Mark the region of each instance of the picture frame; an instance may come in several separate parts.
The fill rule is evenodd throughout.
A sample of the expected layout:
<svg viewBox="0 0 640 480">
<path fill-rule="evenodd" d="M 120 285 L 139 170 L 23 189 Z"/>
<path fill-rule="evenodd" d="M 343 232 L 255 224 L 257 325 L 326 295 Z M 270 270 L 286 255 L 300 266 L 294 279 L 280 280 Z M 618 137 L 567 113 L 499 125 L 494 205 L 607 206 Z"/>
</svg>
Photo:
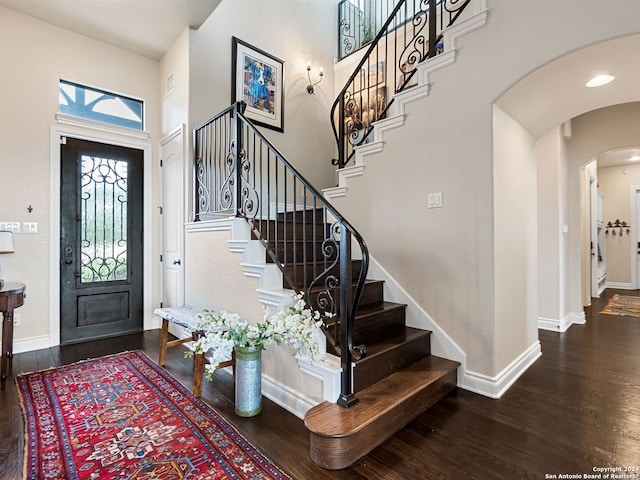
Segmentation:
<svg viewBox="0 0 640 480">
<path fill-rule="evenodd" d="M 363 67 L 354 78 L 353 83 L 353 91 L 358 92 L 379 85 L 385 84 L 385 61 L 380 61 L 367 67 Z"/>
<path fill-rule="evenodd" d="M 354 144 L 359 144 L 369 135 L 371 128 L 373 122 L 383 119 L 385 115 L 387 103 L 387 90 L 385 85 L 378 85 L 355 93 L 351 99 L 345 105 L 345 112 L 344 116 L 345 126 L 345 134 L 350 136 Z"/>
<path fill-rule="evenodd" d="M 258 125 L 284 133 L 284 61 L 241 40 L 236 37 L 232 37 L 232 103 L 243 100 L 247 105 L 244 115 L 257 125 Z"/>
</svg>

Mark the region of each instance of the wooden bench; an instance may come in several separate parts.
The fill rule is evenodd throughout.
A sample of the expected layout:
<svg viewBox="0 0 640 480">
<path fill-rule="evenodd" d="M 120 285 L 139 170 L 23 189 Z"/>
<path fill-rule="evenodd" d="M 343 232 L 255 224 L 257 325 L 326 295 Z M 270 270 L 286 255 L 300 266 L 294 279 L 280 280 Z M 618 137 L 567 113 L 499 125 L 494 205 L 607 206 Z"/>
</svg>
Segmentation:
<svg viewBox="0 0 640 480">
<path fill-rule="evenodd" d="M 197 326 L 198 320 L 198 314 L 204 313 L 202 309 L 189 306 L 184 306 L 180 307 L 175 307 L 159 308 L 154 310 L 154 314 L 162 318 L 162 324 L 158 365 L 164 366 L 166 362 L 166 349 L 192 341 L 196 341 L 200 338 L 201 334 L 191 329 Z M 202 391 L 202 383 L 206 361 L 205 354 L 194 354 L 194 376 L 193 395 L 200 398 Z M 169 324 L 170 322 L 180 326 L 192 332 L 192 336 L 186 338 L 173 340 L 169 341 Z M 231 366 L 234 370 L 235 375 L 235 362 L 233 357 L 232 359 L 220 363 L 217 368 L 222 368 Z"/>
</svg>

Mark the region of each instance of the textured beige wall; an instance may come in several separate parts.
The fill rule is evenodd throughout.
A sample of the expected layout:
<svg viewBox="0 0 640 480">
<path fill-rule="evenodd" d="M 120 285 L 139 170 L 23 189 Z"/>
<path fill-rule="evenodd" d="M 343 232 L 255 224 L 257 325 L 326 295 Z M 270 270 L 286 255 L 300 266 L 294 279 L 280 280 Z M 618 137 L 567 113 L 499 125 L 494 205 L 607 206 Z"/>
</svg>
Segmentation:
<svg viewBox="0 0 640 480">
<path fill-rule="evenodd" d="M 495 352 L 504 358 L 515 358 L 537 341 L 538 255 L 538 238 L 537 193 L 536 188 L 537 168 L 534 150 L 534 138 L 518 123 L 497 107 L 494 107 L 494 132 L 500 132 L 494 139 L 494 179 L 494 236 L 495 288 L 494 292 L 495 304 Z M 499 369 L 505 365 L 493 365 Z M 476 363 L 480 360 L 473 356 Z"/>
<path fill-rule="evenodd" d="M 498 197 L 493 172 L 505 162 L 494 159 L 495 143 L 504 132 L 494 130 L 494 103 L 522 79 L 551 60 L 597 42 L 638 31 L 637 16 L 640 12 L 640 3 L 627 1 L 617 4 L 615 19 L 597 7 L 599 2 L 574 0 L 559 2 L 514 2 L 510 0 L 488 1 L 489 13 L 487 26 L 458 39 L 456 64 L 430 74 L 430 96 L 408 105 L 404 127 L 385 133 L 385 151 L 381 154 L 367 157 L 365 176 L 349 179 L 348 196 L 333 202 L 364 234 L 373 256 L 407 291 L 434 320 L 468 353 L 468 369 L 491 376 L 498 374 L 530 346 L 531 304 L 537 304 L 537 298 L 530 298 L 530 272 L 518 278 L 512 268 L 535 268 L 530 248 L 523 248 L 516 262 L 501 262 L 496 259 L 496 242 L 514 237 L 509 222 L 495 223 L 495 202 L 512 202 L 523 207 L 515 219 L 515 228 L 521 228 L 536 215 L 535 203 L 523 201 L 517 188 Z M 569 218 L 568 251 L 578 246 L 577 260 L 569 258 L 571 311 L 582 312 L 579 276 L 580 221 L 570 219 L 579 214 L 577 176 L 573 186 L 573 173 L 570 169 L 565 184 L 573 203 L 566 206 Z M 442 209 L 427 210 L 426 200 L 428 192 L 443 192 L 444 204 Z M 496 299 L 509 297 L 513 297 L 510 309 L 497 309 Z M 558 126 L 550 123 L 543 132 Z M 535 170 L 530 179 L 535 188 Z M 567 20 L 573 25 L 570 30 L 565 28 Z M 525 194 L 529 195 L 531 187 L 525 185 Z"/>
<path fill-rule="evenodd" d="M 55 115 L 58 111 L 58 83 L 61 78 L 143 99 L 145 103 L 146 130 L 151 134 L 151 142 L 158 141 L 159 131 L 158 62 L 88 38 L 0 7 L 0 62 L 4 65 L 0 98 L 0 172 L 3 181 L 0 190 L 3 200 L 0 204 L 0 221 L 38 222 L 38 233 L 15 235 L 16 254 L 1 256 L 2 276 L 8 280 L 20 280 L 27 284 L 27 300 L 19 312 L 22 317 L 22 326 L 15 328 L 14 342 L 50 335 L 50 302 L 56 300 L 50 298 L 50 206 L 52 199 L 50 189 L 50 128 L 56 124 Z M 159 258 L 158 222 L 154 220 L 152 236 L 154 240 L 152 258 Z M 155 305 L 158 301 L 159 284 L 156 280 L 152 285 L 145 285 L 145 289 L 151 289 Z M 158 265 L 153 265 L 153 279 L 159 279 Z M 152 174 L 156 182 L 159 174 L 155 167 Z M 29 205 L 34 209 L 30 214 L 26 209 Z M 154 189 L 154 199 L 158 192 Z"/>
<path fill-rule="evenodd" d="M 159 94 L 162 104 L 162 113 L 161 130 L 163 136 L 168 134 L 181 125 L 188 123 L 189 92 L 189 47 L 190 29 L 186 28 L 163 57 L 160 62 Z M 170 75 L 173 75 L 173 90 L 167 93 L 167 80 Z M 188 143 L 191 137 L 189 133 Z"/>
<path fill-rule="evenodd" d="M 572 120 L 572 138 L 568 141 L 571 178 L 577 177 L 580 168 L 604 152 L 617 149 L 638 146 L 637 126 L 640 122 L 640 102 L 633 102 L 600 109 L 579 116 Z M 630 239 L 624 239 L 618 243 L 612 236 L 606 242 L 607 257 L 612 251 L 611 266 L 607 258 L 607 281 L 630 283 L 630 245 L 624 246 Z M 619 191 L 608 187 L 606 192 L 601 186 L 601 190 L 605 191 L 604 208 L 605 223 L 611 216 L 626 213 L 629 218 L 630 200 L 630 184 L 623 187 L 624 191 Z M 590 281 L 588 276 L 590 259 L 588 246 L 589 236 L 585 231 L 580 243 L 573 243 L 571 256 L 582 255 L 583 284 Z M 608 210 L 613 197 L 623 198 L 615 202 L 622 209 Z M 590 300 L 589 289 L 584 289 L 583 300 L 586 306 Z M 636 174 L 635 167 L 631 167 L 627 176 Z M 598 169 L 597 176 L 600 184 L 601 171 L 610 169 Z M 624 260 L 620 255 L 625 255 L 625 250 L 628 256 Z M 604 172 L 604 177 L 610 177 L 608 173 Z M 583 217 L 582 224 L 588 220 Z M 628 217 L 619 219 L 629 221 Z M 622 183 L 616 185 L 622 188 Z M 624 207 L 625 198 L 627 203 Z"/>
<path fill-rule="evenodd" d="M 251 323 L 262 321 L 264 317 L 264 310 L 255 291 L 258 287 L 258 279 L 245 276 L 240 265 L 241 255 L 229 251 L 228 243 L 230 236 L 229 231 L 206 231 L 204 232 L 188 232 L 186 236 L 186 292 L 185 303 L 218 310 L 224 310 L 238 314 Z M 293 351 L 289 346 L 271 344 L 263 354 L 263 372 L 277 381 L 297 391 L 318 402 L 323 400 L 322 382 L 301 372 L 293 355 Z"/>
<path fill-rule="evenodd" d="M 635 164 L 598 169 L 598 180 L 600 189 L 605 195 L 603 202 L 603 218 L 605 225 L 609 222 L 613 223 L 617 220 L 624 221 L 631 225 L 636 224 L 635 219 L 631 218 L 631 187 L 640 185 L 640 165 Z M 632 281 L 631 268 L 631 233 L 627 234 L 626 229 L 623 229 L 623 236 L 620 235 L 620 229 L 608 229 L 610 234 L 605 237 L 605 257 L 607 276 L 607 282 L 621 283 L 630 285 Z"/>
<path fill-rule="evenodd" d="M 334 98 L 334 85 L 333 64 L 336 51 L 337 25 L 337 2 L 323 0 L 293 1 L 223 0 L 210 17 L 197 31 L 192 31 L 190 41 L 190 127 L 198 125 L 229 106 L 231 102 L 231 59 L 232 35 L 280 59 L 285 62 L 284 85 L 284 134 L 266 129 L 260 130 L 296 168 L 318 189 L 334 185 L 335 171 L 330 162 L 335 156 L 336 146 L 329 120 L 329 111 Z M 306 92 L 307 79 L 306 62 L 309 57 L 315 66 L 323 64 L 325 73 L 322 83 L 316 86 L 314 96 Z"/>
</svg>

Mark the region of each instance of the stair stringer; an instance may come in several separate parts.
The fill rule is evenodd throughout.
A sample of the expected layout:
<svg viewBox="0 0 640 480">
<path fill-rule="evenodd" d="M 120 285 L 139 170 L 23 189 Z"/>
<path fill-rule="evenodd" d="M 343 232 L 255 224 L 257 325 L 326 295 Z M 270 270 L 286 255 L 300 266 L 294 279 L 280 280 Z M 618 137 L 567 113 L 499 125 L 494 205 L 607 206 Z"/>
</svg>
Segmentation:
<svg viewBox="0 0 640 480">
<path fill-rule="evenodd" d="M 406 304 L 406 320 L 407 326 L 431 331 L 431 354 L 459 362 L 460 366 L 457 370 L 457 383 L 459 387 L 465 388 L 466 368 L 466 353 L 433 319 L 394 278 L 384 268 L 375 258 L 370 256 L 369 277 L 384 281 L 384 298 L 392 302 Z"/>
<path fill-rule="evenodd" d="M 187 231 L 229 231 L 231 239 L 227 242 L 230 251 L 240 255 L 239 263 L 244 275 L 258 280 L 258 287 L 255 291 L 258 299 L 272 314 L 287 308 L 293 303 L 295 291 L 283 288 L 282 272 L 275 264 L 266 262 L 266 250 L 260 241 L 252 239 L 250 227 L 244 219 L 233 217 L 187 224 Z M 326 352 L 324 341 L 320 341 L 321 357 L 313 362 L 307 358 L 297 357 L 298 368 L 304 373 L 320 380 L 323 386 L 323 401 L 335 402 L 340 394 L 341 382 L 341 365 L 340 358 Z M 262 394 L 298 417 L 302 419 L 307 411 L 319 403 L 306 395 L 283 384 L 263 373 Z M 318 335 L 324 340 L 324 335 L 319 330 Z"/>
<path fill-rule="evenodd" d="M 364 175 L 366 167 L 365 157 L 383 152 L 385 143 L 385 135 L 387 131 L 402 127 L 405 123 L 406 105 L 414 102 L 429 95 L 430 91 L 430 74 L 456 62 L 457 42 L 458 38 L 484 26 L 487 21 L 488 12 L 485 0 L 480 0 L 478 12 L 466 19 L 462 20 L 443 31 L 443 38 L 444 52 L 422 62 L 417 68 L 418 85 L 403 91 L 395 95 L 388 117 L 373 123 L 373 141 L 355 148 L 355 157 L 352 165 L 338 170 L 338 186 L 321 190 L 324 195 L 331 203 L 332 198 L 345 197 L 348 191 L 348 179 Z"/>
</svg>

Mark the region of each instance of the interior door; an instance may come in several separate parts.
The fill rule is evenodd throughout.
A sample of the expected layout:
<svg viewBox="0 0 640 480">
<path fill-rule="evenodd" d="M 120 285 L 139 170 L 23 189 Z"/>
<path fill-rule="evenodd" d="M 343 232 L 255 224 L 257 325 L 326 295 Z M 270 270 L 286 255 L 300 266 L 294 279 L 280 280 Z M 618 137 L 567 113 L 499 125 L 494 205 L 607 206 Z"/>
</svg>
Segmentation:
<svg viewBox="0 0 640 480">
<path fill-rule="evenodd" d="M 143 288 L 143 151 L 71 138 L 65 138 L 61 146 L 61 235 L 60 239 L 61 313 L 61 343 L 69 343 L 142 330 Z"/>
<path fill-rule="evenodd" d="M 184 163 L 183 144 L 184 132 L 182 127 L 171 135 L 161 143 L 162 172 L 163 186 L 162 224 L 162 242 L 163 246 L 162 261 L 162 303 L 164 307 L 180 306 L 184 304 L 184 267 L 183 263 L 184 239 L 184 210 L 183 206 L 184 190 Z"/>
</svg>

